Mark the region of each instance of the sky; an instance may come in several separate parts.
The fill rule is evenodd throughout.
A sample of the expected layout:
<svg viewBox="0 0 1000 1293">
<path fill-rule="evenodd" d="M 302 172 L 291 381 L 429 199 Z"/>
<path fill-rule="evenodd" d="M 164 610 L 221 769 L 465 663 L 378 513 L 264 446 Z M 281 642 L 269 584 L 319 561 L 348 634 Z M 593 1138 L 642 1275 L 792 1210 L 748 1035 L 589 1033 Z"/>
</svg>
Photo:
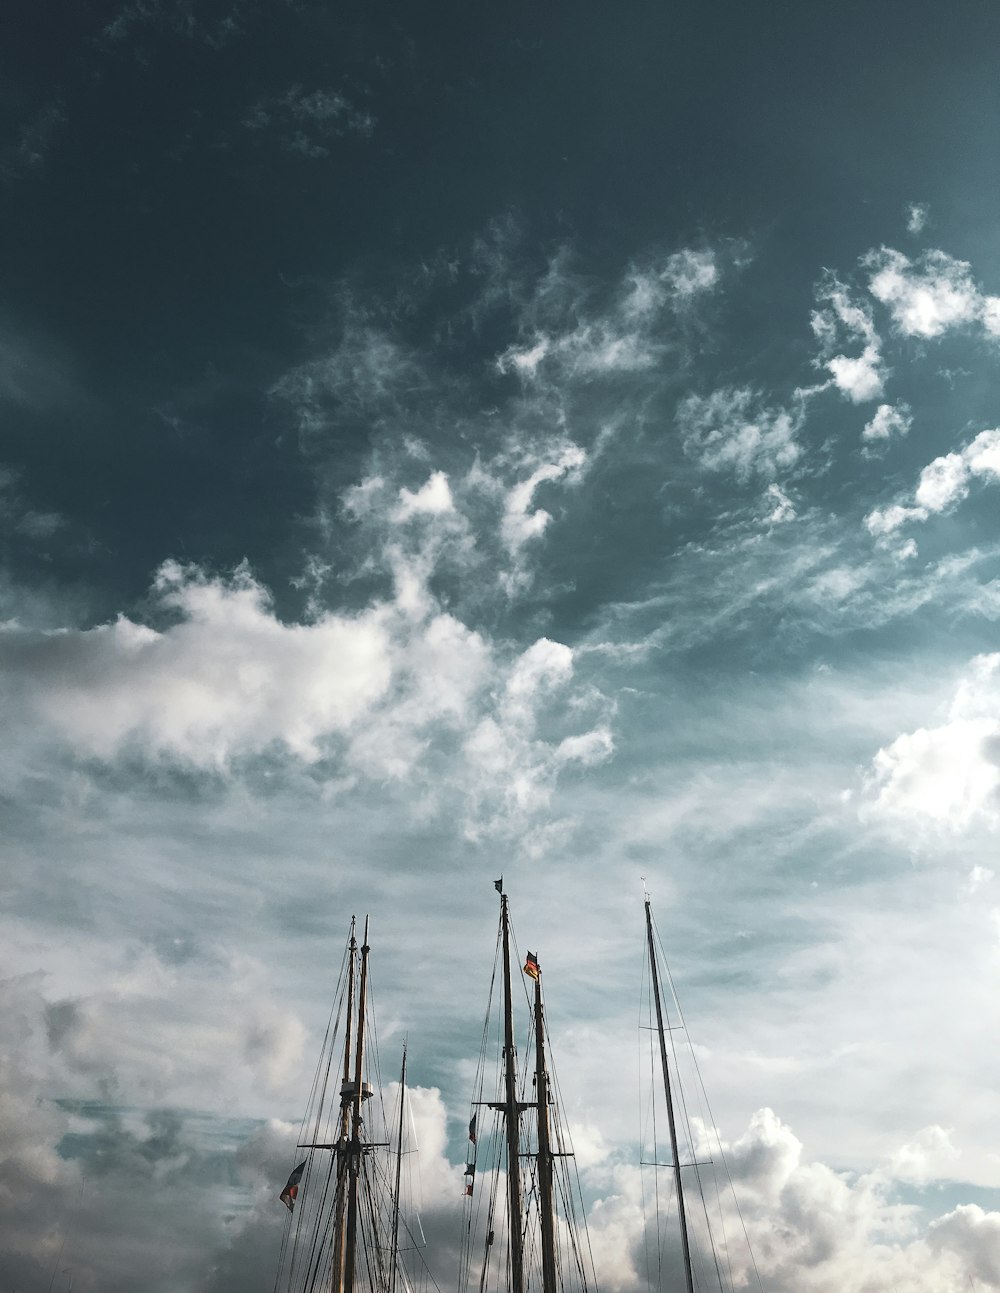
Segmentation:
<svg viewBox="0 0 1000 1293">
<path fill-rule="evenodd" d="M 304 0 L 12 0 L 0 56 L 0 821 L 0 1283 L 11 1289 L 229 1293 L 271 1289 L 285 1213 L 276 1196 L 287 1176 L 351 916 L 371 913 L 373 986 L 384 1055 L 408 1037 L 429 1221 L 442 1287 L 452 1287 L 470 1081 L 485 1010 L 502 874 L 520 945 L 537 949 L 602 1289 L 632 1293 L 644 1283 L 634 1064 L 647 884 L 767 1290 L 773 1293 L 959 1293 L 1000 1288 L 1000 1156 L 996 1141 L 1000 784 L 1000 165 L 999 10 L 973 0 L 780 5 L 743 1 L 483 6 Z"/>
</svg>

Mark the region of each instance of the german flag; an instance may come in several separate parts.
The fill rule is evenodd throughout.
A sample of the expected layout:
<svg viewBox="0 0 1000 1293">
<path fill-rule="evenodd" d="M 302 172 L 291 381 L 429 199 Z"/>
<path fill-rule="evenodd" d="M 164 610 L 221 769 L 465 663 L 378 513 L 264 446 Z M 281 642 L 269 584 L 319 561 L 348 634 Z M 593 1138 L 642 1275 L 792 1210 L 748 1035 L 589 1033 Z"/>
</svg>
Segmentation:
<svg viewBox="0 0 1000 1293">
<path fill-rule="evenodd" d="M 537 982 L 540 976 L 540 968 L 536 958 L 532 952 L 528 951 L 526 954 L 526 959 L 523 968 L 523 972 Z"/>
<path fill-rule="evenodd" d="M 284 1188 L 279 1196 L 280 1201 L 287 1207 L 291 1213 L 294 1209 L 294 1202 L 298 1193 L 298 1187 L 306 1166 L 305 1160 L 292 1171 Z"/>
</svg>

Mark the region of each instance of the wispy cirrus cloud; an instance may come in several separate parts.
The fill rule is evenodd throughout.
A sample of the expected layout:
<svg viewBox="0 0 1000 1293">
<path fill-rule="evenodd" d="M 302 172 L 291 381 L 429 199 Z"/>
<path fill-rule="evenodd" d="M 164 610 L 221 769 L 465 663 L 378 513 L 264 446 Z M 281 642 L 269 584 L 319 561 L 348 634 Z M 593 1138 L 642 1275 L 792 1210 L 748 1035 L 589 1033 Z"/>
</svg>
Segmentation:
<svg viewBox="0 0 1000 1293">
<path fill-rule="evenodd" d="M 376 118 L 372 113 L 359 107 L 340 91 L 325 89 L 306 91 L 299 85 L 293 85 L 282 94 L 258 100 L 244 115 L 243 124 L 249 131 L 276 136 L 284 150 L 308 158 L 329 157 L 331 141 L 344 136 L 371 137 L 376 125 Z"/>
<path fill-rule="evenodd" d="M 771 481 L 780 473 L 794 466 L 802 452 L 796 437 L 802 423 L 802 413 L 765 406 L 760 393 L 747 388 L 723 388 L 705 397 L 691 394 L 678 406 L 677 421 L 686 453 L 706 471 L 729 471 L 744 482 L 755 475 Z"/>
<path fill-rule="evenodd" d="M 882 355 L 882 347 L 870 309 L 852 295 L 850 289 L 834 275 L 829 275 L 821 282 L 816 294 L 820 307 L 811 314 L 811 328 L 820 346 L 820 353 L 815 363 L 829 371 L 831 383 L 853 403 L 864 403 L 882 396 L 887 373 Z M 855 355 L 847 355 L 839 348 L 846 343 L 861 346 L 861 352 Z"/>
</svg>

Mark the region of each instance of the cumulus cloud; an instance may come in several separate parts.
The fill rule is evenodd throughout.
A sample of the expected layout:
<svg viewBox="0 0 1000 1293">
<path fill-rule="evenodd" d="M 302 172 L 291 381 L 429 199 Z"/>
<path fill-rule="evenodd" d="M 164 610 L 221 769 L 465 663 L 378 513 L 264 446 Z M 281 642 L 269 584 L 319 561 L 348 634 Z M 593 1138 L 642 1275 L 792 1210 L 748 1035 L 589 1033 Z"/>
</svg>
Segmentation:
<svg viewBox="0 0 1000 1293">
<path fill-rule="evenodd" d="M 159 627 L 125 617 L 89 630 L 32 634 L 9 627 L 0 635 L 0 655 L 8 674 L 8 706 L 27 705 L 75 750 L 110 762 L 122 755 L 169 761 L 230 775 L 245 758 L 269 752 L 315 766 L 322 777 L 341 771 L 380 779 L 433 781 L 437 794 L 458 793 L 466 803 L 468 831 L 515 830 L 547 806 L 562 768 L 599 763 L 612 752 L 607 705 L 598 697 L 574 688 L 571 648 L 544 638 L 519 652 L 496 646 L 441 608 L 429 587 L 434 561 L 417 533 L 410 548 L 390 532 L 420 517 L 435 525 L 454 511 L 447 479 L 436 472 L 420 490 L 385 497 L 391 527 L 383 552 L 393 579 L 393 595 L 353 614 L 326 613 L 303 623 L 285 623 L 276 617 L 267 591 L 245 566 L 226 579 L 168 561 L 159 572 L 153 589 Z M 535 487 L 572 469 L 580 458 L 568 453 L 558 463 L 535 471 L 517 494 L 508 512 L 524 529 L 510 540 L 522 544 L 545 527 L 547 514 L 528 510 Z M 429 749 L 456 739 L 462 748 L 462 758 L 428 768 Z M 597 726 L 581 729 L 579 718 L 589 709 Z M 570 705 L 578 717 L 566 726 Z"/>
<path fill-rule="evenodd" d="M 928 1236 L 928 1247 L 941 1257 L 952 1256 L 957 1266 L 975 1274 L 975 1278 L 991 1288 L 1000 1287 L 1000 1212 L 987 1212 L 975 1204 L 962 1205 L 932 1223 Z"/>
<path fill-rule="evenodd" d="M 172 614 L 176 622 L 159 630 L 121 615 L 116 621 L 82 632 L 55 633 L 37 637 L 7 633 L 2 644 L 5 662 L 14 675 L 32 680 L 40 712 L 74 743 L 102 758 L 111 758 L 132 741 L 152 754 L 178 757 L 197 766 L 223 768 L 235 757 L 280 743 L 307 762 L 320 758 L 320 738 L 350 729 L 389 689 L 393 673 L 391 630 L 383 607 L 356 616 L 329 615 L 317 623 L 285 626 L 274 616 L 267 592 L 244 567 L 228 580 L 212 578 L 195 568 L 167 561 L 157 574 L 154 590 L 161 609 Z"/>
<path fill-rule="evenodd" d="M 924 1239 L 914 1207 L 898 1200 L 899 1185 L 926 1184 L 954 1160 L 947 1131 L 939 1127 L 927 1127 L 871 1171 L 852 1177 L 808 1157 L 801 1141 L 772 1109 L 758 1109 L 743 1135 L 722 1146 L 740 1210 L 724 1186 L 718 1199 L 710 1186 L 705 1193 L 720 1210 L 712 1222 L 719 1245 L 725 1235 L 725 1259 L 734 1288 L 757 1287 L 757 1279 L 776 1293 L 838 1293 L 842 1290 L 899 1289 L 901 1293 L 968 1293 L 968 1270 L 975 1269 L 987 1288 L 997 1287 L 997 1262 L 993 1247 L 1000 1215 L 967 1205 L 934 1221 Z M 589 1211 L 591 1241 L 602 1286 L 624 1293 L 655 1283 L 658 1268 L 674 1269 L 678 1262 L 679 1239 L 652 1215 L 652 1181 L 640 1182 L 640 1171 L 619 1162 L 588 1173 L 593 1181 L 602 1173 L 609 1185 Z M 691 1233 L 693 1250 L 700 1246 L 697 1220 Z M 697 1217 L 698 1201 L 693 1202 L 690 1216 Z M 699 1158 L 705 1157 L 707 1145 L 700 1146 Z"/>
<path fill-rule="evenodd" d="M 448 479 L 444 472 L 435 471 L 418 491 L 412 492 L 404 486 L 399 492 L 399 501 L 392 518 L 397 521 L 405 521 L 416 515 L 441 516 L 455 511 Z"/>
<path fill-rule="evenodd" d="M 990 429 L 980 433 L 963 449 L 936 458 L 922 470 L 913 497 L 913 503 L 898 503 L 875 509 L 866 516 L 864 523 L 869 532 L 877 538 L 892 534 L 905 523 L 926 521 L 931 515 L 948 511 L 968 495 L 973 479 L 1000 480 L 1000 429 Z"/>
<path fill-rule="evenodd" d="M 869 448 L 879 443 L 907 435 L 912 424 L 911 410 L 904 402 L 897 405 L 880 404 L 872 418 L 863 428 L 862 439 Z"/>
<path fill-rule="evenodd" d="M 686 453 L 704 469 L 711 471 L 730 471 L 739 479 L 744 481 L 755 475 L 771 480 L 783 469 L 793 467 L 801 454 L 796 438 L 801 416 L 782 409 L 764 407 L 758 393 L 748 388 L 723 388 L 706 397 L 691 395 L 685 398 L 678 407 L 677 420 Z"/>
<path fill-rule="evenodd" d="M 978 324 L 989 336 L 1000 336 L 1000 298 L 983 294 L 973 279 L 970 265 L 939 250 L 929 250 L 914 261 L 892 248 L 883 247 L 868 254 L 863 263 L 869 272 L 869 290 L 876 299 L 887 307 L 896 327 L 903 335 L 930 339 L 941 336 L 950 329 Z"/>
<path fill-rule="evenodd" d="M 1000 788 L 1000 654 L 975 656 L 957 688 L 944 723 L 902 734 L 875 754 L 866 781 L 866 810 L 902 824 L 920 823 L 958 832 L 978 822 L 994 829 L 998 821 L 998 792 Z"/>
</svg>

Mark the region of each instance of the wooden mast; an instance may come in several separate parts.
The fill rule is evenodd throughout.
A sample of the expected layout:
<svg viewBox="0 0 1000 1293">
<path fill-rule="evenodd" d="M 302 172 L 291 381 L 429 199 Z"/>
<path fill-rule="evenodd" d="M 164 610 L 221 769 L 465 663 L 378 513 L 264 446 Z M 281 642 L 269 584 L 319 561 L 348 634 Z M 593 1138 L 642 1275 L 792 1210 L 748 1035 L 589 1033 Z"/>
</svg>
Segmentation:
<svg viewBox="0 0 1000 1293">
<path fill-rule="evenodd" d="M 349 949 L 349 975 L 347 997 L 348 1004 L 341 1095 L 341 1110 L 340 1131 L 336 1150 L 338 1159 L 335 1198 L 334 1244 L 331 1285 L 332 1293 L 343 1293 L 344 1283 L 344 1233 L 350 1118 L 350 1103 L 346 1096 L 350 1075 L 357 945 L 355 934 L 355 919 L 352 915 Z"/>
<path fill-rule="evenodd" d="M 343 1287 L 344 1293 L 354 1293 L 358 1220 L 358 1182 L 360 1171 L 362 1150 L 361 1141 L 363 1090 L 363 1070 L 368 962 L 368 920 L 366 916 L 364 940 L 361 950 L 361 966 L 357 1013 L 357 1036 L 351 1110 L 351 1137 L 348 1149 L 348 1190 Z"/>
<path fill-rule="evenodd" d="M 407 1049 L 404 1041 L 400 1082 L 400 1109 L 397 1136 L 397 1157 L 393 1203 L 393 1220 L 389 1286 L 389 1293 L 395 1293 L 396 1277 L 396 1269 L 398 1257 L 398 1242 L 402 1157 L 403 1127 L 405 1110 Z"/>
<path fill-rule="evenodd" d="M 537 1164 L 542 1257 L 542 1293 L 556 1293 L 556 1278 L 553 1191 L 553 1159 L 550 1145 L 548 1077 L 545 1064 L 544 1043 L 544 1021 L 540 974 L 534 982 L 534 1003 L 536 1046 L 537 1151 Z"/>
<path fill-rule="evenodd" d="M 501 893 L 501 914 L 504 974 L 504 1007 L 505 1115 L 507 1152 L 508 1213 L 511 1262 L 511 1278 L 510 1293 L 524 1293 L 523 1266 L 522 1202 L 520 1171 L 520 1118 L 521 1106 L 517 1098 L 516 1079 L 516 1060 L 513 1036 L 513 1014 L 511 984 L 509 919 L 507 895 Z"/>
<path fill-rule="evenodd" d="M 680 1233 L 687 1293 L 694 1293 L 693 1279 L 679 1154 L 672 1094 L 669 1074 L 660 990 L 660 983 L 653 936 L 650 902 L 647 896 L 645 903 L 645 914 L 649 960 L 656 1015 L 663 1080 L 673 1161 L 673 1168 L 678 1204 Z"/>
</svg>

